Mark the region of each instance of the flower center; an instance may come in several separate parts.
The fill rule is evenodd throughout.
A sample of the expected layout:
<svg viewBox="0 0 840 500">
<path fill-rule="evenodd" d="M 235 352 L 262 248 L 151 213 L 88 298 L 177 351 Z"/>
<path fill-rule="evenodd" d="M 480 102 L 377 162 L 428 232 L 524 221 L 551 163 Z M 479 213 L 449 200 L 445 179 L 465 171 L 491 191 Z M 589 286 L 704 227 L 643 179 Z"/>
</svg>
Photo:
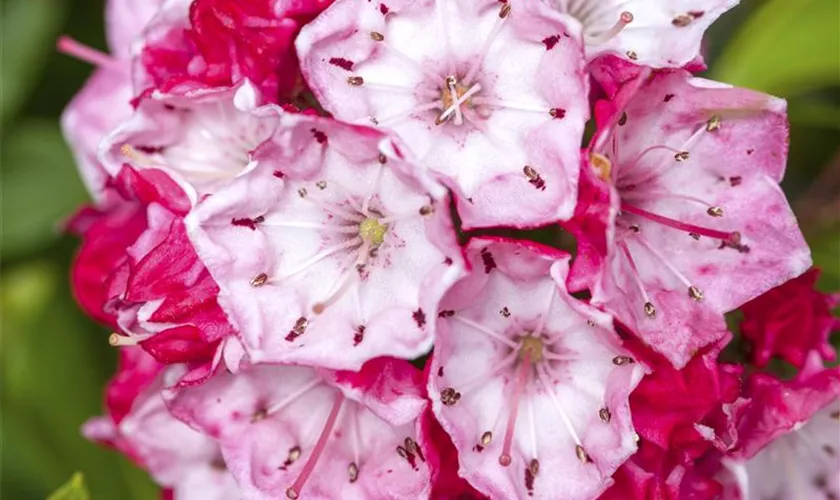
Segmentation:
<svg viewBox="0 0 840 500">
<path fill-rule="evenodd" d="M 524 363 L 526 359 L 531 362 L 529 363 L 535 364 L 541 361 L 543 357 L 543 351 L 544 347 L 543 340 L 529 333 L 520 339 L 519 356 Z"/>
<path fill-rule="evenodd" d="M 381 223 L 379 219 L 372 217 L 366 217 L 359 225 L 359 230 L 358 232 L 363 241 L 367 243 L 374 248 L 379 246 L 383 243 L 385 235 L 388 229 L 387 225 Z"/>
</svg>

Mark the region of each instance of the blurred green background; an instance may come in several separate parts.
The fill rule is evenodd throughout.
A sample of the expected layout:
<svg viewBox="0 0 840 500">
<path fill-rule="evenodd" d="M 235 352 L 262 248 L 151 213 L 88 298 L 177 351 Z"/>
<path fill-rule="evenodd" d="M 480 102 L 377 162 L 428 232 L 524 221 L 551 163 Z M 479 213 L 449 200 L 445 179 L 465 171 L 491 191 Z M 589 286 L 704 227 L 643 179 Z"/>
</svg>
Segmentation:
<svg viewBox="0 0 840 500">
<path fill-rule="evenodd" d="M 87 442 L 78 435 L 81 423 L 101 411 L 101 389 L 115 367 L 115 352 L 107 345 L 107 332 L 81 315 L 70 294 L 68 271 L 78 241 L 60 232 L 62 220 L 88 199 L 58 128 L 59 113 L 91 72 L 86 65 L 54 52 L 55 38 L 64 32 L 91 46 L 104 49 L 103 0 L 2 0 L 2 71 L 0 99 L 0 155 L 2 191 L 2 244 L 0 248 L 0 310 L 2 314 L 0 405 L 2 427 L 0 455 L 0 497 L 4 500 L 43 499 L 78 470 L 83 472 L 93 500 L 157 498 L 157 491 L 145 476 L 117 454 Z M 707 35 L 709 77 L 788 98 L 791 124 L 791 154 L 784 186 L 811 246 L 816 264 L 825 269 L 820 286 L 827 290 L 840 288 L 840 48 L 840 3 L 836 0 L 746 0 L 717 23 Z"/>
</svg>

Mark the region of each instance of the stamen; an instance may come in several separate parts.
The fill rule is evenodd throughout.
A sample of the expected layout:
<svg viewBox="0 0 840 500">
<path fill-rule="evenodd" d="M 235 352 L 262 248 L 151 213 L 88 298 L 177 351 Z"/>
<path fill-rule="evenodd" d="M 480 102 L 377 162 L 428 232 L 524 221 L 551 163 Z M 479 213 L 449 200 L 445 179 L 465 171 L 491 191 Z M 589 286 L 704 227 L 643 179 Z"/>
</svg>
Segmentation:
<svg viewBox="0 0 840 500">
<path fill-rule="evenodd" d="M 474 79 L 488 52 L 493 42 L 499 33 L 503 25 L 505 20 L 510 15 L 511 7 L 509 3 L 504 3 L 501 7 L 497 18 L 480 51 L 473 64 L 467 73 L 463 80 L 468 85 L 472 84 Z"/>
<path fill-rule="evenodd" d="M 636 235 L 637 241 L 641 244 L 652 254 L 669 269 L 674 276 L 678 278 L 688 289 L 693 288 L 693 286 L 687 278 L 672 264 L 652 245 L 643 237 L 640 235 Z"/>
<path fill-rule="evenodd" d="M 333 405 L 316 444 L 299 475 L 294 482 L 286 491 L 286 496 L 293 500 L 298 498 L 302 489 L 315 467 L 325 447 L 335 425 L 338 416 L 345 398 L 341 392 L 337 391 Z"/>
<path fill-rule="evenodd" d="M 510 454 L 519 407 L 519 403 L 527 381 L 527 377 L 531 366 L 530 359 L 530 351 L 526 351 L 524 358 L 520 365 L 513 391 L 511 406 L 506 429 L 503 445 L 502 452 L 499 458 L 499 463 L 503 466 L 507 467 L 511 464 L 512 459 Z"/>
<path fill-rule="evenodd" d="M 625 11 L 620 14 L 619 18 L 613 26 L 608 30 L 599 35 L 586 38 L 586 43 L 589 45 L 600 45 L 606 43 L 617 35 L 629 24 L 633 21 L 634 18 L 631 12 Z"/>
<path fill-rule="evenodd" d="M 456 113 L 456 117 L 461 114 L 460 106 L 472 97 L 476 93 L 481 90 L 481 84 L 476 83 L 460 97 L 447 109 L 437 118 L 435 123 L 439 125 L 442 123 L 454 112 Z M 463 122 L 459 123 L 456 118 L 455 124 L 458 125 Z"/>
<path fill-rule="evenodd" d="M 550 397 L 550 399 L 558 412 L 564 424 L 576 445 L 580 446 L 581 442 L 568 415 L 563 408 L 550 382 L 550 378 L 546 372 L 540 369 L 545 367 L 537 366 L 537 379 L 544 388 Z"/>
<path fill-rule="evenodd" d="M 282 276 L 269 278 L 268 281 L 273 282 L 283 281 L 290 278 L 299 273 L 304 271 L 313 265 L 330 256 L 341 251 L 360 247 L 364 243 L 361 237 L 356 237 L 338 245 L 326 249 L 317 254 L 300 265 L 296 268 Z"/>
<path fill-rule="evenodd" d="M 626 203 L 621 203 L 621 210 L 629 213 L 634 214 L 665 226 L 688 233 L 693 233 L 704 236 L 721 240 L 725 242 L 735 244 L 740 242 L 740 233 L 736 232 L 729 232 L 710 229 L 704 227 L 686 223 L 657 214 L 650 212 Z"/>
<path fill-rule="evenodd" d="M 359 277 L 370 256 L 371 247 L 373 246 L 372 241 L 362 236 L 364 242 L 360 249 L 359 255 L 355 260 L 352 272 L 349 266 L 344 266 L 337 284 L 333 286 L 333 291 L 329 293 L 326 299 L 316 303 L 312 307 L 313 314 L 321 314 L 330 306 L 336 303 Z M 360 227 L 360 236 L 363 230 Z"/>
<path fill-rule="evenodd" d="M 301 388 L 291 394 L 279 402 L 265 409 L 263 413 L 263 417 L 274 414 L 283 410 L 287 406 L 311 390 L 322 382 L 321 378 L 316 378 L 302 385 Z"/>
<path fill-rule="evenodd" d="M 418 87 L 404 87 L 398 85 L 367 81 L 365 83 L 366 88 L 396 93 L 414 95 L 431 98 L 437 98 L 438 94 L 433 91 Z"/>
<path fill-rule="evenodd" d="M 56 46 L 58 51 L 75 58 L 101 68 L 108 68 L 115 71 L 126 72 L 127 68 L 120 64 L 118 60 L 105 53 L 85 45 L 68 36 L 64 35 L 58 38 Z"/>
<path fill-rule="evenodd" d="M 128 144 L 123 144 L 120 148 L 120 152 L 122 155 L 139 164 L 147 167 L 155 165 L 155 161 L 148 156 L 138 151 L 132 146 Z"/>
<path fill-rule="evenodd" d="M 446 78 L 446 83 L 450 93 L 450 97 L 453 103 L 458 103 L 459 99 L 457 87 L 457 81 L 454 76 L 451 76 Z M 463 124 L 463 117 L 461 112 L 460 105 L 453 104 L 454 112 L 455 114 L 454 123 L 459 126 Z M 444 119 L 444 115 L 440 115 L 440 120 Z"/>
<path fill-rule="evenodd" d="M 503 100 L 485 97 L 476 97 L 472 99 L 474 104 L 508 109 L 516 111 L 532 112 L 542 114 L 549 113 L 550 117 L 553 109 L 555 113 L 557 113 L 556 108 L 548 108 L 536 106 L 531 106 L 507 101 Z"/>
<path fill-rule="evenodd" d="M 370 220 L 370 214 L 369 212 L 370 204 L 373 198 L 379 190 L 380 185 L 384 170 L 384 162 L 378 162 L 377 171 L 373 186 L 371 190 L 364 200 L 360 211 L 361 211 L 368 220 Z M 365 222 L 361 223 L 364 224 Z"/>
<path fill-rule="evenodd" d="M 326 224 L 314 222 L 290 221 L 283 221 L 281 222 L 263 223 L 260 227 L 267 228 L 285 228 L 308 229 L 316 229 L 322 232 L 341 234 L 358 234 L 358 229 L 352 226 L 342 227 L 333 226 Z"/>
<path fill-rule="evenodd" d="M 519 345 L 512 340 L 507 338 L 480 324 L 456 314 L 452 319 L 471 327 L 476 330 L 518 351 Z"/>
<path fill-rule="evenodd" d="M 545 309 L 545 313 L 541 316 L 538 324 L 531 335 L 536 338 L 539 337 L 543 330 L 548 317 L 550 313 L 557 290 L 557 287 L 552 282 L 548 301 Z M 542 346 L 542 342 L 540 341 L 540 352 L 543 352 Z"/>
<path fill-rule="evenodd" d="M 492 432 L 490 431 L 485 431 L 482 435 L 480 441 L 481 445 L 485 447 L 489 445 L 492 441 Z"/>
<path fill-rule="evenodd" d="M 440 108 L 440 104 L 437 100 L 429 103 L 421 105 L 406 111 L 403 111 L 393 114 L 381 119 L 377 119 L 377 124 L 383 126 L 388 125 L 392 125 L 401 121 L 407 119 L 416 114 Z"/>
<path fill-rule="evenodd" d="M 136 338 L 115 333 L 113 333 L 109 336 L 108 343 L 113 347 L 125 347 L 136 346 L 139 342 Z"/>
<path fill-rule="evenodd" d="M 644 310 L 647 316 L 651 318 L 654 318 L 656 314 L 656 310 L 647 293 L 642 280 L 637 266 L 630 252 L 628 247 L 624 241 L 617 243 L 622 250 L 622 251 L 631 268 L 631 274 L 645 302 L 644 305 Z"/>
<path fill-rule="evenodd" d="M 474 386 L 482 384 L 494 377 L 514 363 L 519 356 L 519 350 L 514 350 L 505 358 L 500 362 L 494 365 L 494 368 L 488 372 L 479 375 L 460 385 L 460 390 L 464 393 L 468 393 Z M 459 398 L 461 393 L 459 391 Z"/>
<path fill-rule="evenodd" d="M 359 473 L 359 469 L 355 462 L 351 462 L 348 467 L 349 482 L 351 483 L 355 483 L 358 478 Z"/>
</svg>

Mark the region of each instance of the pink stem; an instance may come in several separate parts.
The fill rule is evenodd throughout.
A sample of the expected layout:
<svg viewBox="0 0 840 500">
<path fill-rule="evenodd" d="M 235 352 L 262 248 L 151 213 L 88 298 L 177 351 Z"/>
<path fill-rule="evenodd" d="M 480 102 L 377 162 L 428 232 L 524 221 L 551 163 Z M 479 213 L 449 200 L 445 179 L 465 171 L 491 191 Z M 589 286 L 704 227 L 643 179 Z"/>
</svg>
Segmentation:
<svg viewBox="0 0 840 500">
<path fill-rule="evenodd" d="M 511 450 L 515 426 L 518 415 L 518 407 L 524 388 L 530 364 L 530 351 L 526 349 L 524 358 L 521 363 L 517 376 L 512 397 L 511 409 L 508 418 L 506 431 L 504 439 L 502 452 L 499 458 L 499 463 L 503 466 L 509 466 L 512 460 L 510 452 Z"/>
<path fill-rule="evenodd" d="M 332 407 L 318 440 L 313 450 L 303 468 L 293 484 L 286 492 L 287 496 L 292 499 L 298 498 L 302 489 L 315 467 L 328 441 L 334 427 L 344 400 L 344 395 L 338 390 Z"/>
<path fill-rule="evenodd" d="M 58 38 L 56 46 L 58 51 L 98 67 L 105 68 L 109 68 L 122 71 L 122 68 L 114 58 L 107 54 L 92 48 L 81 43 L 68 36 L 64 35 Z"/>
<path fill-rule="evenodd" d="M 666 226 L 689 233 L 695 233 L 699 235 L 719 239 L 725 241 L 731 241 L 737 237 L 736 233 L 709 229 L 704 227 L 686 223 L 657 214 L 649 212 L 629 204 L 622 203 L 620 210 L 637 215 Z"/>
</svg>

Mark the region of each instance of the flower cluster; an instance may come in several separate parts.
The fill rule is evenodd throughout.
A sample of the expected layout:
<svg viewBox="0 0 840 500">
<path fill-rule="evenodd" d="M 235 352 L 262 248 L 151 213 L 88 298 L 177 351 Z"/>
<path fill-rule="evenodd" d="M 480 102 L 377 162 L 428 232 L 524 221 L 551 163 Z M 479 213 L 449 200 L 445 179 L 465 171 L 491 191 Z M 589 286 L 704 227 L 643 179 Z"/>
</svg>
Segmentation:
<svg viewBox="0 0 840 500">
<path fill-rule="evenodd" d="M 109 55 L 62 37 L 58 49 L 98 67 L 62 117 L 63 128 L 93 199 L 68 224 L 84 240 L 72 270 L 75 296 L 88 314 L 113 328 L 110 343 L 121 348 L 118 372 L 106 390 L 107 414 L 84 425 L 85 436 L 118 449 L 148 471 L 170 499 L 357 498 L 361 499 L 534 498 L 838 498 L 840 371 L 822 366 L 835 355 L 828 342 L 835 298 L 815 291 L 809 251 L 780 187 L 789 144 L 784 100 L 693 76 L 705 68 L 699 51 L 704 30 L 738 0 L 551 0 L 109 0 L 107 15 Z M 722 363 L 719 354 L 731 338 L 723 315 L 743 306 L 743 340 L 753 347 L 744 363 Z M 776 356 L 801 369 L 795 379 L 783 380 L 762 369 Z M 551 244 L 562 231 L 577 240 L 573 255 Z M 591 114 L 593 134 L 583 135 Z"/>
</svg>

